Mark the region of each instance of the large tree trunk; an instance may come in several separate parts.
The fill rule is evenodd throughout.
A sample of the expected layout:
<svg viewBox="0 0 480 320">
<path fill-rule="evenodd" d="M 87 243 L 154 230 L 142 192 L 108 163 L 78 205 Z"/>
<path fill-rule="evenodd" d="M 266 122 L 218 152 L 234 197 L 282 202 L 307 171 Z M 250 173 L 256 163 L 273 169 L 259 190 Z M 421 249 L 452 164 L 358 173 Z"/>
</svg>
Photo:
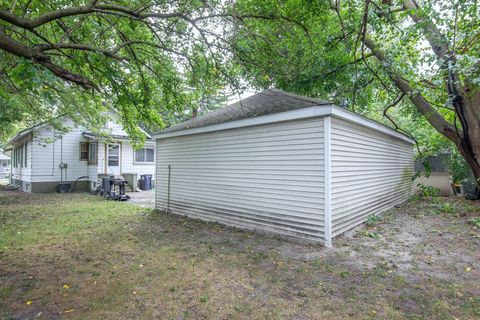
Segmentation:
<svg viewBox="0 0 480 320">
<path fill-rule="evenodd" d="M 469 165 L 478 183 L 480 184 L 480 107 L 480 88 L 477 87 L 471 88 L 467 85 L 464 90 L 461 103 L 463 107 L 457 113 L 462 123 L 462 127 L 463 137 L 457 147 L 462 155 Z"/>
<path fill-rule="evenodd" d="M 408 13 L 412 20 L 419 26 L 430 45 L 435 55 L 443 62 L 442 67 L 446 75 L 445 80 L 446 90 L 453 105 L 457 120 L 454 126 L 448 122 L 407 80 L 393 70 L 387 61 L 385 52 L 368 36 L 363 37 L 363 42 L 389 73 L 391 79 L 398 89 L 403 92 L 436 130 L 453 142 L 471 169 L 473 174 L 480 186 L 480 87 L 471 83 L 468 79 L 461 79 L 454 67 L 456 63 L 455 53 L 450 49 L 449 42 L 426 13 L 422 11 L 415 0 L 402 0 L 403 7 L 409 10 Z"/>
</svg>

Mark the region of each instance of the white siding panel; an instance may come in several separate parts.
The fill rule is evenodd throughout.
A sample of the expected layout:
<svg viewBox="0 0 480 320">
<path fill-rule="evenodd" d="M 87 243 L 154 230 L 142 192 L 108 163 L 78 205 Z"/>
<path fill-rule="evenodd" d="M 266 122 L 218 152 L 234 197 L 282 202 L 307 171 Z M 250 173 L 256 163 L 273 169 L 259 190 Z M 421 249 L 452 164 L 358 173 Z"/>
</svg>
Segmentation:
<svg viewBox="0 0 480 320">
<path fill-rule="evenodd" d="M 74 181 L 78 178 L 84 176 L 89 176 L 89 167 L 87 161 L 80 161 L 80 142 L 89 142 L 82 134 L 85 129 L 76 125 L 70 120 L 66 120 L 64 124 L 71 130 L 59 137 L 55 130 L 49 126 L 42 127 L 34 132 L 32 155 L 33 164 L 32 171 L 32 182 L 62 181 Z M 68 164 L 68 168 L 62 170 L 59 165 L 63 162 Z"/>
<path fill-rule="evenodd" d="M 107 173 L 106 168 L 106 150 L 105 143 L 99 141 L 98 143 L 97 166 L 98 174 L 105 174 Z"/>
<path fill-rule="evenodd" d="M 29 134 L 13 144 L 13 148 L 18 148 L 22 153 L 20 157 L 22 160 L 21 164 L 18 164 L 16 168 L 13 165 L 13 152 L 12 150 L 11 167 L 11 176 L 13 180 L 22 181 L 21 185 L 21 189 L 25 191 L 31 191 L 32 171 L 32 136 L 33 135 Z M 27 159 L 26 167 L 25 164 L 25 153 L 26 155 Z M 24 152 L 26 147 L 26 153 Z"/>
<path fill-rule="evenodd" d="M 145 174 L 149 174 L 153 175 L 155 172 L 155 163 L 135 163 L 134 159 L 135 155 L 134 150 L 130 143 L 126 141 L 122 141 L 122 160 L 121 158 L 122 165 L 122 173 L 135 173 L 139 175 Z M 155 142 L 147 141 L 144 146 L 150 148 L 155 148 Z"/>
<path fill-rule="evenodd" d="M 322 241 L 324 236 L 324 175 L 323 156 L 324 150 L 323 119 L 316 118 L 242 128 L 162 139 L 157 139 L 156 209 L 167 210 L 167 198 L 170 211 L 174 213 L 245 228 L 270 231 L 276 233 Z M 168 182 L 168 166 L 170 166 L 170 188 Z"/>
<path fill-rule="evenodd" d="M 407 142 L 385 134 L 333 117 L 332 121 L 331 144 L 331 171 L 332 235 L 336 236 L 362 223 L 372 214 L 379 214 L 397 204 L 404 202 L 412 193 L 412 184 L 411 179 L 413 172 L 413 146 Z"/>
</svg>

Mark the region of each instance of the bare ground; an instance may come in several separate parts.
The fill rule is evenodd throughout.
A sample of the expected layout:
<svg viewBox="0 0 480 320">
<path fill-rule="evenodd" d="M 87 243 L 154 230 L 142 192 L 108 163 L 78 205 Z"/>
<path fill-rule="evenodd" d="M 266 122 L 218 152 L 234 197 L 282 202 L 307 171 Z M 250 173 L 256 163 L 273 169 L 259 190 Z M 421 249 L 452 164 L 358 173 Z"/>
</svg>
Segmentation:
<svg viewBox="0 0 480 320">
<path fill-rule="evenodd" d="M 452 198 L 439 198 L 413 201 L 385 214 L 379 219 L 371 219 L 368 227 L 339 238 L 332 250 L 313 244 L 301 243 L 156 212 L 124 203 L 104 201 L 92 196 L 79 194 L 31 195 L 18 192 L 0 192 L 0 319 L 314 319 L 480 319 L 480 231 L 476 222 L 480 225 L 480 203 Z"/>
</svg>

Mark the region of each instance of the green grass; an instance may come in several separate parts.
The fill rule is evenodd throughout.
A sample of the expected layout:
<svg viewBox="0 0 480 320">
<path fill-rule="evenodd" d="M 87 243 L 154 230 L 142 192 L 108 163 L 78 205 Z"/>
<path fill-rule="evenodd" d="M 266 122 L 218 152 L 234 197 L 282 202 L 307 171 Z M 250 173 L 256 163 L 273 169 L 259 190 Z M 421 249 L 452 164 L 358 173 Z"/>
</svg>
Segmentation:
<svg viewBox="0 0 480 320">
<path fill-rule="evenodd" d="M 0 319 L 20 318 L 115 319 L 278 319 L 293 318 L 316 319 L 401 319 L 448 318 L 471 319 L 480 317 L 479 302 L 475 294 L 480 280 L 474 276 L 479 267 L 473 263 L 479 245 L 478 228 L 468 221 L 478 218 L 465 214 L 479 211 L 476 203 L 453 203 L 442 214 L 434 216 L 418 213 L 431 210 L 429 201 L 417 202 L 402 209 L 409 214 L 396 212 L 377 218 L 371 218 L 370 228 L 375 228 L 375 236 L 353 237 L 337 240 L 335 248 L 327 250 L 318 245 L 293 242 L 161 213 L 124 203 L 105 201 L 93 196 L 81 194 L 29 195 L 24 193 L 0 191 Z M 416 246 L 400 243 L 413 226 L 425 228 L 425 238 Z M 455 248 L 467 260 L 453 263 L 448 254 Z M 409 267 L 403 267 L 398 252 L 410 255 Z M 375 255 L 391 247 L 392 253 Z M 450 281 L 442 280 L 447 272 Z M 430 248 L 435 248 L 435 255 L 429 252 Z"/>
</svg>

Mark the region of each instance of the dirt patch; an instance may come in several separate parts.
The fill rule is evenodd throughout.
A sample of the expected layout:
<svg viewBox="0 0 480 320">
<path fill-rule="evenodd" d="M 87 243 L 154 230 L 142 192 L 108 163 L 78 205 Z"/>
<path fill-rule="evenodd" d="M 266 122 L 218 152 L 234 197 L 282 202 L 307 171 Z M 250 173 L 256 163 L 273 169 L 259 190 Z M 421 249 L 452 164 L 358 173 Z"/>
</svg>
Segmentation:
<svg viewBox="0 0 480 320">
<path fill-rule="evenodd" d="M 0 192 L 0 309 L 0 319 L 53 319 L 58 318 L 93 319 L 283 319 L 472 319 L 480 317 L 479 230 L 473 222 L 480 210 L 480 204 L 453 198 L 440 198 L 412 202 L 370 221 L 369 226 L 336 239 L 334 248 L 328 249 L 316 244 L 296 242 L 171 215 L 163 214 L 124 203 L 104 201 L 92 196 L 79 194 L 59 195 L 30 195 L 22 193 Z"/>
</svg>

